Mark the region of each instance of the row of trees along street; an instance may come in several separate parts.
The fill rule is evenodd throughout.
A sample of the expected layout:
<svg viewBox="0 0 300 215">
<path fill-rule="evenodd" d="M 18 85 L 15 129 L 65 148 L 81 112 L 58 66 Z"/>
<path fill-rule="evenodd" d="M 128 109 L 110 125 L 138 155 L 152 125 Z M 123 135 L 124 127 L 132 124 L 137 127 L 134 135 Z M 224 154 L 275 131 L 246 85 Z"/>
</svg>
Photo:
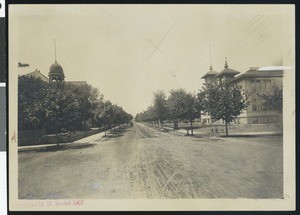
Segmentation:
<svg viewBox="0 0 300 215">
<path fill-rule="evenodd" d="M 163 127 L 165 120 L 173 121 L 174 125 L 174 129 L 178 129 L 178 120 L 187 120 L 190 124 L 191 135 L 193 135 L 193 122 L 197 119 L 201 119 L 201 114 L 205 113 L 209 113 L 212 119 L 218 120 L 221 119 L 225 122 L 226 136 L 228 136 L 228 124 L 231 122 L 245 110 L 250 103 L 247 99 L 249 95 L 235 84 L 231 82 L 225 82 L 220 84 L 214 83 L 206 84 L 199 90 L 197 94 L 194 94 L 187 92 L 183 89 L 172 89 L 168 98 L 163 91 L 158 91 L 154 93 L 153 104 L 144 111 L 135 116 L 136 121 L 149 123 L 153 125 L 155 124 Z M 280 89 L 275 84 L 271 93 L 261 95 L 264 107 L 268 110 L 276 111 L 281 113 L 283 101 L 282 93 L 282 89 Z"/>
<path fill-rule="evenodd" d="M 125 123 L 129 123 L 133 117 L 122 109 L 119 105 L 113 104 L 109 101 L 105 101 L 99 90 L 87 84 L 80 85 L 76 85 L 60 82 L 49 83 L 33 77 L 20 76 L 18 82 L 18 120 L 19 130 L 32 130 L 45 129 L 48 134 L 56 134 L 69 131 L 88 130 L 90 124 L 100 129 L 103 128 L 106 130 Z"/>
<path fill-rule="evenodd" d="M 164 120 L 174 121 L 174 129 L 178 129 L 178 120 L 187 120 L 190 124 L 191 135 L 193 135 L 193 124 L 195 120 L 201 118 L 201 114 L 207 112 L 215 119 L 221 119 L 225 121 L 226 132 L 226 136 L 228 136 L 228 130 L 227 126 L 229 122 L 231 122 L 246 108 L 249 103 L 247 101 L 247 96 L 245 92 L 239 89 L 237 85 L 229 83 L 225 83 L 221 84 L 216 84 L 204 85 L 204 87 L 195 94 L 190 93 L 183 89 L 172 89 L 168 98 L 163 91 L 158 91 L 154 93 L 153 104 L 144 111 L 136 115 L 135 119 L 141 122 L 145 122 L 153 124 L 157 124 L 163 127 Z"/>
</svg>

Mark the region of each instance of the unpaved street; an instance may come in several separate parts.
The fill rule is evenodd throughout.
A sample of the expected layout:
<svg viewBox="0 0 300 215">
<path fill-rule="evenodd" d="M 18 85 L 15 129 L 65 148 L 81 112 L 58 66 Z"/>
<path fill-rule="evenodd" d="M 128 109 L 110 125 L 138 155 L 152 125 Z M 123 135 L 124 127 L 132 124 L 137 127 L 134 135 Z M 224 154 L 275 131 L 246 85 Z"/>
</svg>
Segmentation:
<svg viewBox="0 0 300 215">
<path fill-rule="evenodd" d="M 241 138 L 210 138 L 206 137 L 200 138 L 183 136 L 174 132 L 160 131 L 144 125 L 135 123 L 133 127 L 124 127 L 112 137 L 104 141 L 96 140 L 89 142 L 91 137 L 84 139 L 79 143 L 74 143 L 59 147 L 53 147 L 24 152 L 19 152 L 19 198 L 26 199 L 52 199 L 79 198 L 83 199 L 137 198 L 281 198 L 283 194 L 283 159 L 282 136 Z"/>
</svg>

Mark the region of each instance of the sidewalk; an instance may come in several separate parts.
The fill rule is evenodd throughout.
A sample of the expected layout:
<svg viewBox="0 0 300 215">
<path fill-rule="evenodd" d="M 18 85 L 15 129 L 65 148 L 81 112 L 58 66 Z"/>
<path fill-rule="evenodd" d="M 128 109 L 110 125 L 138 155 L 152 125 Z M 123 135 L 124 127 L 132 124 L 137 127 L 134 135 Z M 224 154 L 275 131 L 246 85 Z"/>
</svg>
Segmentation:
<svg viewBox="0 0 300 215">
<path fill-rule="evenodd" d="M 264 136 L 276 136 L 284 134 L 281 132 L 275 131 L 271 131 L 245 132 L 240 132 L 242 133 L 230 131 L 228 137 L 239 137 Z M 193 132 L 194 135 L 203 135 L 213 137 L 220 136 L 218 137 L 223 137 L 225 136 L 225 132 L 218 132 L 220 133 L 212 132 L 214 133 L 208 132 L 199 131 L 199 129 L 195 129 Z M 186 135 L 187 133 L 186 129 L 182 129 L 174 130 L 173 128 L 167 127 L 162 128 L 155 128 L 158 130 L 167 130 L 174 133 Z M 191 133 L 190 129 L 189 131 L 189 135 Z"/>
<path fill-rule="evenodd" d="M 59 143 L 59 145 L 58 147 L 71 145 L 75 145 L 92 144 L 96 144 L 102 142 L 111 136 L 113 135 L 108 132 L 107 131 L 107 135 L 105 138 L 105 133 L 104 131 L 99 133 L 77 140 L 73 142 L 63 143 Z M 33 150 L 50 148 L 51 147 L 57 147 L 57 145 L 56 143 L 54 144 L 46 144 L 27 146 L 19 146 L 18 148 L 18 152 L 33 151 Z"/>
<path fill-rule="evenodd" d="M 268 132 L 255 132 L 239 133 L 229 133 L 228 136 L 231 137 L 247 137 L 256 136 L 254 137 L 261 136 L 274 136 L 283 135 L 283 133 L 282 132 L 272 131 Z M 226 135 L 224 134 L 225 135 L 219 135 L 223 137 Z"/>
</svg>

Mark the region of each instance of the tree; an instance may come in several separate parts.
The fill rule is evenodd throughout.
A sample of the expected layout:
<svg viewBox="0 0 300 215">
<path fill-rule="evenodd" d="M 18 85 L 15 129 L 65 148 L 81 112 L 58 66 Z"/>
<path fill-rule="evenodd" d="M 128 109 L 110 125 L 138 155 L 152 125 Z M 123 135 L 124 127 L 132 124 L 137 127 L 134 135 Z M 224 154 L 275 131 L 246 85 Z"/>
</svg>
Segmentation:
<svg viewBox="0 0 300 215">
<path fill-rule="evenodd" d="M 96 121 L 97 121 L 99 125 L 103 125 L 105 128 L 105 135 L 106 137 L 106 133 L 107 129 L 111 128 L 112 126 L 114 114 L 113 111 L 113 106 L 111 102 L 109 101 L 105 101 L 101 107 L 99 108 L 98 113 L 95 117 L 96 117 Z"/>
<path fill-rule="evenodd" d="M 117 125 L 119 126 L 122 122 L 123 114 L 124 112 L 122 108 L 116 105 L 113 105 L 113 120 L 112 118 L 113 123 L 113 127 L 115 127 Z"/>
<path fill-rule="evenodd" d="M 195 119 L 201 116 L 201 112 L 204 108 L 203 107 L 203 102 L 200 97 L 194 95 L 190 93 L 187 93 L 184 100 L 184 107 L 183 118 L 188 120 L 190 122 L 191 128 L 191 135 L 193 135 L 193 123 Z"/>
<path fill-rule="evenodd" d="M 172 90 L 170 91 L 170 95 L 167 101 L 167 105 L 168 113 L 169 113 L 168 118 L 171 120 L 173 120 L 174 126 L 174 130 L 177 129 L 178 129 L 178 120 L 183 118 L 183 115 L 185 111 L 185 99 L 187 94 L 185 90 L 183 89 L 175 89 L 177 90 Z"/>
<path fill-rule="evenodd" d="M 262 95 L 263 100 L 263 106 L 268 110 L 272 110 L 276 111 L 280 113 L 282 113 L 283 101 L 283 90 L 278 87 L 277 85 L 273 85 L 273 89 L 271 93 L 267 93 Z"/>
<path fill-rule="evenodd" d="M 104 123 L 99 117 L 103 110 L 105 105 L 105 103 L 103 99 L 103 95 L 101 95 L 97 100 L 95 104 L 95 108 L 93 112 L 93 125 L 97 126 L 100 130 L 103 125 L 104 127 Z"/>
<path fill-rule="evenodd" d="M 213 118 L 217 119 L 221 119 L 225 121 L 226 132 L 226 136 L 228 136 L 228 123 L 232 122 L 248 105 L 246 93 L 238 88 L 236 84 L 226 82 L 218 85 L 206 85 L 203 89 L 206 96 L 205 101 L 206 110 Z"/>
<path fill-rule="evenodd" d="M 152 123 L 156 120 L 154 107 L 153 106 L 149 106 L 146 110 L 142 112 L 137 114 L 135 118 L 136 120 L 136 121 L 140 122 L 144 122 L 152 124 L 154 124 Z"/>
<path fill-rule="evenodd" d="M 44 109 L 43 111 L 42 107 L 42 103 L 47 94 L 48 83 L 34 77 L 20 76 L 18 79 L 18 124 L 19 130 L 24 130 L 41 129 L 45 127 L 45 122 L 46 122 Z"/>
<path fill-rule="evenodd" d="M 100 129 L 103 125 L 105 129 L 105 137 L 107 129 L 110 129 L 115 128 L 116 125 L 120 125 L 125 123 L 129 123 L 129 122 L 133 117 L 125 111 L 124 112 L 123 108 L 115 104 L 113 104 L 109 101 L 104 101 L 106 102 L 99 102 L 94 113 L 94 120 Z"/>
<path fill-rule="evenodd" d="M 95 88 L 90 85 L 86 84 L 82 85 L 78 85 L 80 86 L 74 85 L 69 85 L 69 88 L 73 91 L 76 96 L 77 100 L 79 104 L 80 122 L 79 122 L 81 127 L 80 128 L 81 130 L 85 130 L 87 129 L 87 125 L 86 124 L 89 119 L 93 118 L 94 112 L 97 105 L 98 100 L 99 96 L 99 90 Z"/>
<path fill-rule="evenodd" d="M 167 113 L 166 95 L 165 94 L 163 91 L 158 91 L 154 93 L 154 105 L 155 117 L 159 122 L 162 126 L 163 127 L 164 120 L 166 119 Z"/>
<path fill-rule="evenodd" d="M 80 119 L 79 107 L 79 103 L 76 96 L 73 91 L 65 87 L 63 83 L 55 82 L 57 83 L 51 83 L 48 88 L 46 96 L 42 102 L 41 108 L 45 113 L 45 118 L 47 122 L 47 126 L 48 130 L 54 131 L 57 137 L 59 131 L 60 132 L 63 129 L 68 129 L 72 127 L 73 123 Z"/>
</svg>

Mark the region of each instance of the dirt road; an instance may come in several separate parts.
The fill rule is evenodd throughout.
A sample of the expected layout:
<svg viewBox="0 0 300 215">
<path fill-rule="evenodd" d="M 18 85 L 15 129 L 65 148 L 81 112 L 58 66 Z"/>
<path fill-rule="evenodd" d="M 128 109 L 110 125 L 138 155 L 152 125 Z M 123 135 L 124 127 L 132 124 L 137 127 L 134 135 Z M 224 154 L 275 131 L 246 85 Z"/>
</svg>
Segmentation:
<svg viewBox="0 0 300 215">
<path fill-rule="evenodd" d="M 83 199 L 96 198 L 102 199 L 119 198 L 281 198 L 283 194 L 283 158 L 282 137 L 230 138 L 195 138 L 182 136 L 173 132 L 165 132 L 140 124 L 135 124 L 131 127 L 125 127 L 112 137 L 102 142 L 93 140 L 93 143 L 83 141 L 59 148 L 43 149 L 19 153 L 19 198 L 26 199 L 36 199 L 79 198 Z"/>
</svg>

